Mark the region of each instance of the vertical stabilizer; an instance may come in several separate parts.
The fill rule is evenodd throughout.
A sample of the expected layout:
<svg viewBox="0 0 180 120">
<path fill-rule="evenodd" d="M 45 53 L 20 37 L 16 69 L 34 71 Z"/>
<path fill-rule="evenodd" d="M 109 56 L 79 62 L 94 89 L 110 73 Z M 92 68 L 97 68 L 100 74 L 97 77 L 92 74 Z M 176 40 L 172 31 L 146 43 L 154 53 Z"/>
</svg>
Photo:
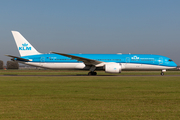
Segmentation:
<svg viewBox="0 0 180 120">
<path fill-rule="evenodd" d="M 32 55 L 41 54 L 26 40 L 19 32 L 15 31 L 12 31 L 13 36 L 15 40 L 16 44 L 20 54 L 20 56 L 25 56 Z"/>
</svg>

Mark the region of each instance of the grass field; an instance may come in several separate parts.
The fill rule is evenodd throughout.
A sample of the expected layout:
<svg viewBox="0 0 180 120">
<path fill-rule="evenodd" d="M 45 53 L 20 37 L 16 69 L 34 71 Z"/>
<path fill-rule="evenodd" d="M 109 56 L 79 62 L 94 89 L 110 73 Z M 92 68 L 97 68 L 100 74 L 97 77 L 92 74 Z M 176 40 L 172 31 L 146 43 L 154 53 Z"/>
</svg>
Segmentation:
<svg viewBox="0 0 180 120">
<path fill-rule="evenodd" d="M 34 75 L 32 76 L 38 75 L 36 76 L 41 75 L 76 75 L 78 76 L 83 75 L 83 76 L 88 74 L 89 71 L 71 70 L 0 70 L 0 75 Z M 105 73 L 104 71 L 97 71 L 97 75 L 110 76 L 114 76 L 121 75 L 119 76 L 135 75 L 158 75 L 160 76 L 161 71 L 122 71 L 122 73 L 118 74 Z M 180 71 L 168 71 L 164 73 L 166 74 L 164 75 L 180 75 Z"/>
<path fill-rule="evenodd" d="M 180 76 L 129 76 L 125 76 L 121 76 L 59 76 L 50 76 L 46 77 L 38 76 L 0 76 L 0 119 L 7 120 L 11 119 L 15 120 L 42 119 L 51 119 L 55 120 L 60 119 L 64 119 L 68 120 L 72 119 L 76 120 L 95 119 L 109 120 L 110 119 L 116 120 L 121 119 L 135 119 L 140 120 L 169 119 L 173 119 L 175 120 L 180 119 Z M 16 71 L 11 71 L 4 73 L 1 72 L 1 75 L 13 73 L 26 75 L 28 71 L 21 71 L 19 73 Z M 59 74 L 55 71 L 48 71 L 50 72 L 40 71 L 39 75 L 44 72 L 49 75 Z M 132 72 L 131 74 L 156 74 L 156 71 L 147 73 L 142 71 L 140 73 L 136 72 Z M 169 71 L 169 74 L 179 74 L 179 72 L 173 72 Z M 38 73 L 35 71 L 30 71 L 28 72 L 34 73 Z M 64 71 L 70 74 L 70 73 L 74 71 Z M 84 74 L 88 71 L 80 73 L 80 74 Z M 127 72 L 125 75 L 131 73 Z"/>
</svg>

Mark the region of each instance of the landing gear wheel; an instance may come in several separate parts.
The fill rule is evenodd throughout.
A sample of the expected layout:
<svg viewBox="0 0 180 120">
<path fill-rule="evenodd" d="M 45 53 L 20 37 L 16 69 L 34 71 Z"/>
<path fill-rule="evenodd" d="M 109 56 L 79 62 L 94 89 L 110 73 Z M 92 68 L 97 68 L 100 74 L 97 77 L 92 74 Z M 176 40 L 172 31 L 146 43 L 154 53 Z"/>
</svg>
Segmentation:
<svg viewBox="0 0 180 120">
<path fill-rule="evenodd" d="M 92 74 L 92 72 L 89 72 L 88 75 L 91 76 Z"/>
<path fill-rule="evenodd" d="M 93 72 L 93 75 L 97 75 L 97 72 Z"/>
<path fill-rule="evenodd" d="M 161 72 L 162 77 L 164 74 L 164 72 Z"/>
<path fill-rule="evenodd" d="M 93 75 L 97 75 L 97 73 L 95 72 L 89 72 L 88 74 L 89 76 Z"/>
</svg>

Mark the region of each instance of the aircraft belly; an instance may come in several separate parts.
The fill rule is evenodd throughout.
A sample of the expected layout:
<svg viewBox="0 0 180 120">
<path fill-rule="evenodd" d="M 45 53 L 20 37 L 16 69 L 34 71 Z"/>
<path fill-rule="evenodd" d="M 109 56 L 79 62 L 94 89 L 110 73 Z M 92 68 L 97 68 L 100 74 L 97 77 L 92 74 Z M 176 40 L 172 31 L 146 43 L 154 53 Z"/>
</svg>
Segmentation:
<svg viewBox="0 0 180 120">
<path fill-rule="evenodd" d="M 90 66 L 87 66 L 83 63 L 40 63 L 36 62 L 38 63 L 34 62 L 25 62 L 24 64 L 30 65 L 38 67 L 53 69 L 76 69 L 81 70 L 79 69 L 85 70 L 89 70 L 90 68 Z M 173 69 L 177 67 L 171 67 L 165 66 L 155 65 L 141 64 L 125 63 L 120 64 L 122 65 L 122 69 L 131 70 L 156 70 L 169 69 Z"/>
<path fill-rule="evenodd" d="M 41 63 L 29 62 L 24 63 L 30 65 L 34 66 L 46 68 L 53 69 L 86 69 L 87 68 L 84 63 Z"/>
<path fill-rule="evenodd" d="M 155 70 L 168 69 L 172 69 L 176 67 L 173 67 L 164 66 L 156 65 L 152 65 L 144 64 L 140 64 L 126 63 L 127 64 L 123 64 L 124 68 L 124 69 L 135 70 Z"/>
</svg>

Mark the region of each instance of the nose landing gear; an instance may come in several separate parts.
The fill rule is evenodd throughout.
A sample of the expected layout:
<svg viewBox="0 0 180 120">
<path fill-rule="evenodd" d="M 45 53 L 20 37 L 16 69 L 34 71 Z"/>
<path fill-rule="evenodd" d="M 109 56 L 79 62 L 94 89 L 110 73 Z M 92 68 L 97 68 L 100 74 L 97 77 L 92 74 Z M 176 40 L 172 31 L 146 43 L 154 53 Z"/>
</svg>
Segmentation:
<svg viewBox="0 0 180 120">
<path fill-rule="evenodd" d="M 162 76 L 165 74 L 163 73 L 167 71 L 166 70 L 162 70 L 161 73 Z"/>
<path fill-rule="evenodd" d="M 164 72 L 161 72 L 162 77 L 164 74 Z"/>
</svg>

